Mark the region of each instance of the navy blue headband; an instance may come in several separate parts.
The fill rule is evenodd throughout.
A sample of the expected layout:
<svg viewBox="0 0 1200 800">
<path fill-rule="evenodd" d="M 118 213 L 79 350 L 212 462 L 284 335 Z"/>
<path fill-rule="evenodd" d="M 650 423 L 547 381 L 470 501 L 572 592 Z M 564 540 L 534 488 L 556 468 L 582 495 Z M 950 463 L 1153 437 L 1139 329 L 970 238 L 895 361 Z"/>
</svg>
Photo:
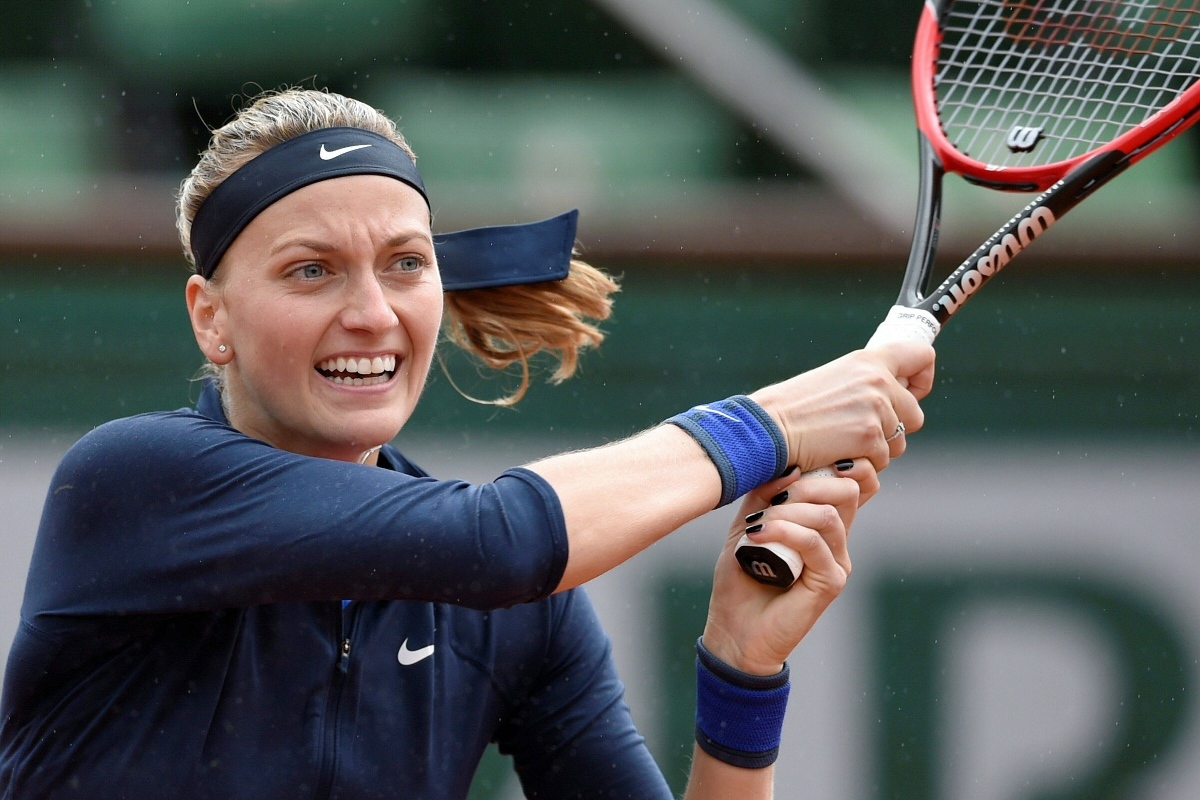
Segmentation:
<svg viewBox="0 0 1200 800">
<path fill-rule="evenodd" d="M 429 202 L 421 177 L 409 155 L 392 141 L 376 133 L 356 128 L 339 127 L 315 130 L 281 143 L 249 161 L 216 187 L 200 207 L 191 225 L 191 246 L 198 273 L 209 279 L 232 242 L 259 213 L 286 195 L 312 183 L 347 175 L 375 174 L 393 177 L 415 188 Z M 537 223 L 480 228 L 435 236 L 435 246 L 444 290 L 448 291 L 558 280 L 566 277 L 576 233 L 577 210 Z"/>
</svg>

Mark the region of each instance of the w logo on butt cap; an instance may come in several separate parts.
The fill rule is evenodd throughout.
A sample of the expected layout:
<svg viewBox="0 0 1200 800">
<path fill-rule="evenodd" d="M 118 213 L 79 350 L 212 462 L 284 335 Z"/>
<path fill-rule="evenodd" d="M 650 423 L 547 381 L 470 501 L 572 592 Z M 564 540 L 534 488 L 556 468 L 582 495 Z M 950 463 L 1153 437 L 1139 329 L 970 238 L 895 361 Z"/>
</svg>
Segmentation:
<svg viewBox="0 0 1200 800">
<path fill-rule="evenodd" d="M 331 160 L 352 151 L 373 146 L 370 144 L 363 144 L 346 146 L 330 151 L 326 149 L 323 142 L 320 149 L 319 155 L 322 160 Z"/>
</svg>

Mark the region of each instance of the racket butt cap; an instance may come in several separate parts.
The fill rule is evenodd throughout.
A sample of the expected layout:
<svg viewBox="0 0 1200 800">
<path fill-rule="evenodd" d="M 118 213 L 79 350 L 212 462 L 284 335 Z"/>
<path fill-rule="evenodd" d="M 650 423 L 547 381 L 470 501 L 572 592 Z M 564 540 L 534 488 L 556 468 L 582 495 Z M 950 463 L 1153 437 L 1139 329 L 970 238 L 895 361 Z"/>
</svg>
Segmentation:
<svg viewBox="0 0 1200 800">
<path fill-rule="evenodd" d="M 745 573 L 758 582 L 783 588 L 789 588 L 800 576 L 803 566 L 803 562 L 797 553 L 784 545 L 774 542 L 758 543 L 743 534 L 735 549 L 735 555 Z"/>
</svg>

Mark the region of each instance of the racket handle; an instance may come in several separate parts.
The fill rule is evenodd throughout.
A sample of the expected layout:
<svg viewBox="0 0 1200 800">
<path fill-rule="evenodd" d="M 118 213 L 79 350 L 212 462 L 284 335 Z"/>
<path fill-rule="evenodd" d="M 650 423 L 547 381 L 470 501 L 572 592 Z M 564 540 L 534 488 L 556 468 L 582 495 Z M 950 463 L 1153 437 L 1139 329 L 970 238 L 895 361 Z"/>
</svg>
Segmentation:
<svg viewBox="0 0 1200 800">
<path fill-rule="evenodd" d="M 895 304 L 865 346 L 867 349 L 895 342 L 910 341 L 932 344 L 940 331 L 941 323 L 929 312 Z M 908 379 L 902 376 L 896 378 L 903 388 L 908 388 Z"/>
<path fill-rule="evenodd" d="M 779 543 L 756 543 L 744 534 L 735 546 L 735 555 L 744 572 L 759 583 L 788 588 L 799 578 L 803 568 L 803 561 L 797 552 Z M 868 342 L 866 349 L 900 341 L 916 341 L 931 345 L 940 331 L 941 325 L 932 313 L 895 304 Z M 799 479 L 813 477 L 836 477 L 837 473 L 830 465 L 803 473 Z M 900 376 L 899 381 L 906 389 L 908 383 L 906 378 Z"/>
<path fill-rule="evenodd" d="M 940 331 L 941 324 L 932 313 L 921 309 L 915 309 L 900 305 L 893 305 L 865 346 L 868 349 L 896 342 L 911 341 L 932 344 Z"/>
<path fill-rule="evenodd" d="M 775 542 L 757 543 L 743 533 L 735 548 L 735 556 L 744 572 L 758 582 L 783 588 L 789 588 L 799 577 L 803 568 L 803 562 L 799 554 L 785 545 Z M 835 477 L 837 473 L 832 467 L 823 467 L 801 474 L 800 480 L 816 477 Z"/>
</svg>

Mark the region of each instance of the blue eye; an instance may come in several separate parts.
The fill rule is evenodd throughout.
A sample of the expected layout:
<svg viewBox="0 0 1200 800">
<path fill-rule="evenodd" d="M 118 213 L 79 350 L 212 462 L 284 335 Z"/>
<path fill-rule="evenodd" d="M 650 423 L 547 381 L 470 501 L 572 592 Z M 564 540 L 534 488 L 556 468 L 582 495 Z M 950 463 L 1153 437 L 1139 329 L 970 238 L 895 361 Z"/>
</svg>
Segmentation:
<svg viewBox="0 0 1200 800">
<path fill-rule="evenodd" d="M 416 255 L 412 256 L 404 256 L 398 259 L 395 263 L 396 268 L 403 272 L 415 272 L 421 270 L 424 265 L 424 259 Z"/>
<path fill-rule="evenodd" d="M 314 263 L 312 264 L 307 264 L 299 268 L 298 273 L 301 277 L 311 280 L 319 279 L 325 275 L 325 270 L 323 266 Z"/>
</svg>

